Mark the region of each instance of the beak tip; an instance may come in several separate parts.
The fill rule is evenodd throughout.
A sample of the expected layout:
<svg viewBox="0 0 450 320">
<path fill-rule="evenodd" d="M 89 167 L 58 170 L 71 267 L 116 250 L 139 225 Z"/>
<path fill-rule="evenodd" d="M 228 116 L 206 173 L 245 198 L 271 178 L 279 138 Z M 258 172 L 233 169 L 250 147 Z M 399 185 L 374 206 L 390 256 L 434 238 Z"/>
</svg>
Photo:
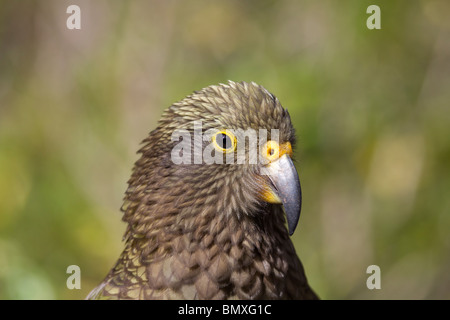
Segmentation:
<svg viewBox="0 0 450 320">
<path fill-rule="evenodd" d="M 293 215 L 288 213 L 287 216 L 288 228 L 289 236 L 292 236 L 294 233 L 297 227 L 300 215 L 300 209 L 297 214 Z"/>
</svg>

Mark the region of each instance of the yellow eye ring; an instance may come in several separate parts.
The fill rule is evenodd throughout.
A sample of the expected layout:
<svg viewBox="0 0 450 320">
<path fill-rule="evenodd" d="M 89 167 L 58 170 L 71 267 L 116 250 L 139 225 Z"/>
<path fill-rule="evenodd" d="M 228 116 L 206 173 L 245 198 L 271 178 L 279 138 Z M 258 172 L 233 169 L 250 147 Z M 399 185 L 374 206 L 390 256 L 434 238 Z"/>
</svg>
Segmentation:
<svg viewBox="0 0 450 320">
<path fill-rule="evenodd" d="M 290 157 L 292 157 L 293 153 L 291 144 L 290 142 L 286 142 L 279 145 L 276 141 L 272 140 L 265 142 L 261 150 L 262 154 L 262 155 L 267 161 L 271 162 L 276 160 L 280 157 L 286 154 Z"/>
<path fill-rule="evenodd" d="M 216 149 L 224 153 L 228 153 L 233 152 L 236 148 L 237 140 L 233 133 L 227 130 L 220 130 L 212 136 L 212 141 Z"/>
<path fill-rule="evenodd" d="M 280 155 L 280 148 L 278 143 L 272 140 L 270 140 L 265 143 L 262 150 L 263 150 L 263 155 L 269 162 L 277 159 Z"/>
</svg>

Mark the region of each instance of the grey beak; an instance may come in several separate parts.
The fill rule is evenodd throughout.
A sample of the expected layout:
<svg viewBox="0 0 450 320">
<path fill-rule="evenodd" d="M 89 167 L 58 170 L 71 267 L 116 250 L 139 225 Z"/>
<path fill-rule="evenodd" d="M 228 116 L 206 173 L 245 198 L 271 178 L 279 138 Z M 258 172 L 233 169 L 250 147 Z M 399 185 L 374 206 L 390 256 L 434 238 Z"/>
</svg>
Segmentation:
<svg viewBox="0 0 450 320">
<path fill-rule="evenodd" d="M 298 174 L 294 165 L 291 159 L 288 155 L 285 154 L 264 168 L 264 172 L 267 174 L 275 189 L 273 191 L 277 194 L 281 201 L 286 215 L 288 225 L 289 235 L 292 236 L 297 226 L 299 219 L 301 210 L 302 198 L 301 187 Z"/>
</svg>

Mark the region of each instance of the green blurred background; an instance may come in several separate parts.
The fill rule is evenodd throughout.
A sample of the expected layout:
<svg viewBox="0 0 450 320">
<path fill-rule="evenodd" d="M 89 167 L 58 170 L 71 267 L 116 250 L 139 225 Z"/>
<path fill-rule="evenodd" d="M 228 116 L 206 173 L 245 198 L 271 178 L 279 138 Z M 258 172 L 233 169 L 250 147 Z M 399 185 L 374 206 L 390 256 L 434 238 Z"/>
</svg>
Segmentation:
<svg viewBox="0 0 450 320">
<path fill-rule="evenodd" d="M 112 266 L 122 249 L 121 239 L 125 228 L 119 209 L 140 143 L 154 127 L 164 109 L 193 91 L 228 80 L 257 82 L 276 95 L 290 112 L 298 134 L 297 164 L 303 188 L 304 202 L 299 227 L 293 239 L 311 284 L 323 299 L 450 299 L 450 34 L 450 1 L 312 1 L 81 1 L 77 0 L 13 1 L 0 0 L 0 299 L 82 299 L 100 282 Z M 66 7 L 75 3 L 81 7 L 81 30 L 68 30 Z M 373 263 L 381 267 L 381 290 L 368 290 L 366 268 Z M 381 7 L 381 30 L 368 30 L 366 9 L 372 3 Z M 68 290 L 66 268 L 74 264 L 81 267 L 81 290 Z"/>
</svg>

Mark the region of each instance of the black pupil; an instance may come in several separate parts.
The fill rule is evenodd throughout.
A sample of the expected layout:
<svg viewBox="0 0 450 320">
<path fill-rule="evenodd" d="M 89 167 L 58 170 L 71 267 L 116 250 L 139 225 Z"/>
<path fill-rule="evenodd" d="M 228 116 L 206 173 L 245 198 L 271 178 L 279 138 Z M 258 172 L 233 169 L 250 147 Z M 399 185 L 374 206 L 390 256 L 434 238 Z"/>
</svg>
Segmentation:
<svg viewBox="0 0 450 320">
<path fill-rule="evenodd" d="M 225 149 L 229 149 L 231 146 L 232 145 L 230 137 L 223 133 L 221 133 L 218 138 L 217 141 L 221 148 Z"/>
</svg>

